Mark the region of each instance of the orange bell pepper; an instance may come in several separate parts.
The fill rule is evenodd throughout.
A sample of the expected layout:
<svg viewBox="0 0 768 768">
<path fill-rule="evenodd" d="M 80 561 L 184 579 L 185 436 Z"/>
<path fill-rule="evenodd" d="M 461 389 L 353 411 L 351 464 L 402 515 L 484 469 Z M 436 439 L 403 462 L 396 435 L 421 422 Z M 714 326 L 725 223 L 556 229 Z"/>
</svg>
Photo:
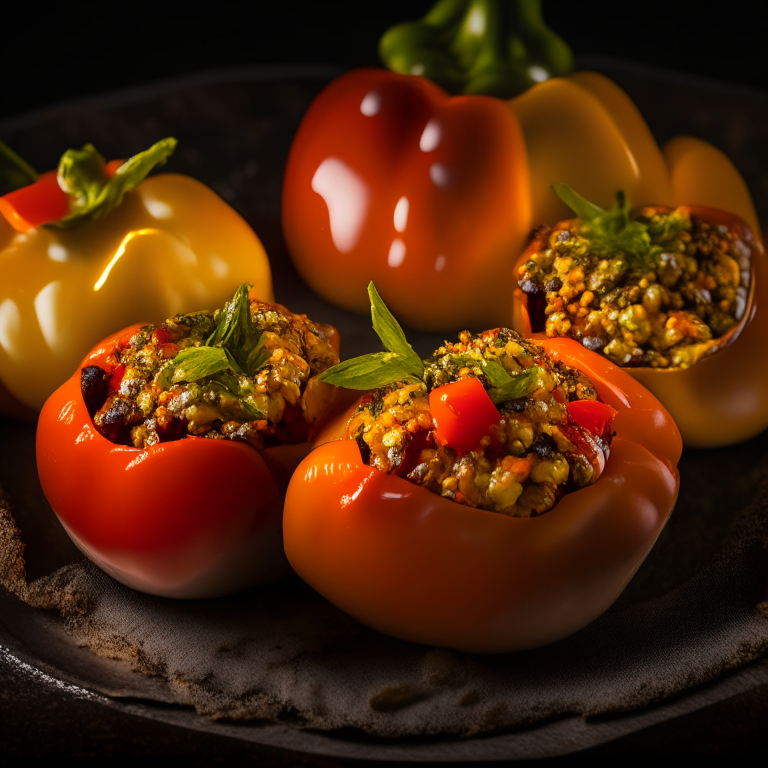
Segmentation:
<svg viewBox="0 0 768 768">
<path fill-rule="evenodd" d="M 702 448 L 724 446 L 747 440 L 768 428 L 768 358 L 760 351 L 768 348 L 768 266 L 762 244 L 743 220 L 724 210 L 702 206 L 681 205 L 679 208 L 715 227 L 725 227 L 741 241 L 743 248 L 751 252 L 751 275 L 745 309 L 739 323 L 716 342 L 709 353 L 687 368 L 626 367 L 625 371 L 656 395 L 673 416 L 681 432 L 686 446 Z M 515 293 L 516 301 L 513 325 L 518 332 L 528 337 L 544 337 L 542 329 L 533 327 L 526 296 L 519 288 Z M 518 259 L 515 268 L 516 274 L 529 257 L 530 250 L 536 250 L 536 239 Z M 555 230 L 572 228 L 572 223 L 565 221 L 554 226 Z M 687 145 L 696 151 L 696 142 Z"/>
<path fill-rule="evenodd" d="M 547 80 L 508 101 L 482 96 L 449 97 L 434 84 L 418 77 L 374 70 L 356 70 L 335 80 L 318 96 L 305 115 L 290 152 L 283 188 L 283 228 L 289 251 L 300 274 L 315 291 L 334 304 L 360 312 L 366 311 L 364 287 L 372 279 L 389 298 L 392 310 L 406 324 L 423 330 L 478 329 L 510 325 L 516 284 L 513 267 L 531 229 L 567 217 L 567 208 L 550 189 L 553 183 L 565 183 L 599 205 L 609 206 L 619 189 L 636 205 L 702 205 L 718 207 L 740 216 L 759 234 L 758 222 L 747 187 L 736 169 L 720 151 L 698 139 L 677 138 L 661 150 L 636 106 L 619 87 L 603 76 L 589 71 Z"/>
<path fill-rule="evenodd" d="M 281 521 L 284 495 L 291 473 L 310 449 L 310 443 L 272 446 L 259 451 L 244 443 L 190 436 L 141 449 L 112 443 L 96 430 L 82 395 L 80 369 L 45 402 L 37 426 L 37 464 L 41 485 L 47 499 L 69 536 L 86 556 L 120 582 L 146 593 L 177 598 L 202 598 L 223 595 L 279 578 L 289 572 L 282 545 Z M 116 353 L 142 326 L 134 325 L 105 339 L 88 354 L 80 367 L 96 366 L 119 376 Z M 327 385 L 313 391 L 311 408 L 317 427 L 342 404 Z M 334 347 L 338 349 L 338 334 L 328 336 Z"/>
<path fill-rule="evenodd" d="M 617 411 L 610 457 L 598 482 L 563 497 L 552 511 L 535 518 L 515 518 L 463 506 L 399 478 L 364 465 L 354 440 L 332 440 L 345 431 L 345 417 L 335 420 L 318 439 L 326 440 L 300 464 L 288 488 L 283 523 L 285 551 L 295 571 L 335 605 L 370 627 L 407 640 L 473 652 L 494 653 L 530 648 L 554 642 L 591 622 L 617 598 L 649 551 L 673 509 L 680 483 L 676 467 L 683 446 L 674 422 L 656 398 L 623 371 L 570 339 L 555 339 L 542 342 L 549 355 L 579 369 L 590 377 L 603 401 Z"/>
</svg>

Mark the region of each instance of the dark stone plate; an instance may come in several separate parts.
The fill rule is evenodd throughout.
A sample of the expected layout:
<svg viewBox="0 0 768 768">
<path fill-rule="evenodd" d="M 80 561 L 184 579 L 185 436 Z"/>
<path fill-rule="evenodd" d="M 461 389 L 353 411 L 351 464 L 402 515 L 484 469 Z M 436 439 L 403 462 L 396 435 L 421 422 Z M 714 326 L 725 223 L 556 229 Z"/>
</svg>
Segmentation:
<svg viewBox="0 0 768 768">
<path fill-rule="evenodd" d="M 221 601 L 182 604 L 137 596 L 81 562 L 41 496 L 34 468 L 34 429 L 4 422 L 0 436 L 0 483 L 9 496 L 27 549 L 28 577 L 44 577 L 73 562 L 51 589 L 82 588 L 95 622 L 64 624 L 57 613 L 33 607 L 0 590 L 0 745 L 8 755 L 134 756 L 182 754 L 192 763 L 210 754 L 230 761 L 254 756 L 274 764 L 329 764 L 333 758 L 451 762 L 552 757 L 590 748 L 594 755 L 661 750 L 684 730 L 705 745 L 716 738 L 707 726 L 714 718 L 720 725 L 719 743 L 757 744 L 758 712 L 767 713 L 768 667 L 762 659 L 768 647 L 768 620 L 765 616 L 767 435 L 730 449 L 685 452 L 681 464 L 682 490 L 676 511 L 649 558 L 612 609 L 587 629 L 549 648 L 492 658 L 421 648 L 361 628 L 296 580 Z M 0 137 L 39 168 L 54 167 L 62 148 L 92 142 L 107 156 L 126 156 L 169 134 L 181 140 L 171 170 L 195 175 L 229 201 L 257 231 L 271 257 L 277 300 L 341 329 L 345 357 L 378 348 L 368 320 L 334 308 L 315 297 L 298 278 L 286 254 L 280 227 L 280 181 L 290 142 L 307 104 L 335 72 L 308 68 L 266 68 L 213 73 L 54 108 L 0 123 Z M 638 104 L 660 142 L 685 132 L 718 144 L 735 161 L 751 186 L 761 221 L 768 221 L 768 151 L 762 139 L 768 108 L 766 95 L 603 61 L 583 62 L 615 78 Z M 443 336 L 407 332 L 416 349 L 426 355 Z M 281 638 L 280 654 L 265 648 L 277 636 Z M 173 655 L 185 642 L 196 651 Z"/>
</svg>

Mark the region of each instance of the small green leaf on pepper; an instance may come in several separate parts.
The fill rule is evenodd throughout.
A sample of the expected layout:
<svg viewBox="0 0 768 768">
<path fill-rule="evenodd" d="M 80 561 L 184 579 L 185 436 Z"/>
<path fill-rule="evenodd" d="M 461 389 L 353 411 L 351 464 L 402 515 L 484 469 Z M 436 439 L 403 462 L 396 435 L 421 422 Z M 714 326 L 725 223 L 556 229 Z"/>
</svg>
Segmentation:
<svg viewBox="0 0 768 768">
<path fill-rule="evenodd" d="M 145 151 L 133 156 L 119 167 L 111 177 L 106 171 L 104 159 L 90 143 L 79 150 L 68 150 L 61 158 L 58 170 L 59 187 L 70 197 L 70 214 L 60 219 L 44 225 L 66 230 L 87 221 L 103 217 L 122 202 L 124 195 L 140 184 L 154 167 L 164 164 L 175 149 L 178 140 L 166 137 Z"/>
</svg>

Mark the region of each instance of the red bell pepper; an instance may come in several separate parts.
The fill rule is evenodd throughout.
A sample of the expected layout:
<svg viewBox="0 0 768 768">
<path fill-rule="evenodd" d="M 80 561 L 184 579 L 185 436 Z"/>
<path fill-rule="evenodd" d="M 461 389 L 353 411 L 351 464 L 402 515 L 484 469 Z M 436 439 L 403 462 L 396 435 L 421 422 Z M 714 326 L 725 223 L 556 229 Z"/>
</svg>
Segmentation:
<svg viewBox="0 0 768 768">
<path fill-rule="evenodd" d="M 614 419 L 617 413 L 616 409 L 605 403 L 599 401 L 583 400 L 576 400 L 567 404 L 569 414 L 574 421 L 596 437 L 603 438 L 610 432 Z"/>
<path fill-rule="evenodd" d="M 72 540 L 96 564 L 119 581 L 141 591 L 168 597 L 201 598 L 226 594 L 285 575 L 289 570 L 283 553 L 281 523 L 284 493 L 293 470 L 310 449 L 309 443 L 275 445 L 259 451 L 243 442 L 189 436 L 141 449 L 113 443 L 96 430 L 82 392 L 80 367 L 97 366 L 106 371 L 113 390 L 119 382 L 122 367 L 116 355 L 142 326 L 135 325 L 109 337 L 91 351 L 75 374 L 47 400 L 39 417 L 37 436 L 37 468 L 46 498 Z M 311 380 L 305 392 L 307 411 L 318 425 L 346 403 L 336 400 L 340 392 Z M 336 349 L 339 337 L 334 333 L 328 337 Z"/>
<path fill-rule="evenodd" d="M 526 150 L 519 122 L 503 101 L 486 96 L 449 97 L 429 80 L 374 70 L 356 70 L 334 81 L 311 106 L 297 134 L 287 165 L 283 191 L 283 226 L 289 250 L 302 277 L 323 297 L 348 309 L 367 311 L 364 288 L 372 278 L 382 293 L 389 296 L 392 310 L 405 324 L 432 330 L 508 325 L 511 287 L 498 268 L 515 258 L 509 247 L 522 242 L 530 225 L 530 192 Z"/>
</svg>

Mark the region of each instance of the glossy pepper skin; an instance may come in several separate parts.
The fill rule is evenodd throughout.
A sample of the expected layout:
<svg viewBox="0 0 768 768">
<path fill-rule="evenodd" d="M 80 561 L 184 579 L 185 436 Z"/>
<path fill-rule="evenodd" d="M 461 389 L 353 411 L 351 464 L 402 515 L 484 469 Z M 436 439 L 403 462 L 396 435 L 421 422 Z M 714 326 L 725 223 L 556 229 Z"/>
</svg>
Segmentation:
<svg viewBox="0 0 768 768">
<path fill-rule="evenodd" d="M 701 206 L 678 206 L 713 226 L 724 226 L 733 232 L 752 252 L 751 277 L 746 309 L 738 325 L 720 339 L 720 345 L 711 353 L 686 369 L 639 367 L 626 367 L 627 373 L 653 392 L 673 416 L 687 446 L 699 448 L 720 447 L 744 441 L 768 429 L 768 357 L 762 352 L 768 348 L 768 266 L 762 244 L 743 220 L 723 210 Z M 514 328 L 523 335 L 539 337 L 544 333 L 533 333 L 525 295 L 517 290 Z M 515 266 L 516 273 L 529 256 L 524 252 Z M 558 223 L 555 228 L 568 228 L 568 221 Z"/>
<path fill-rule="evenodd" d="M 509 245 L 523 241 L 529 220 L 528 167 L 522 133 L 517 120 L 500 100 L 480 96 L 450 98 L 429 80 L 376 70 L 356 70 L 334 81 L 311 106 L 300 127 L 289 156 L 283 188 L 283 228 L 291 255 L 304 280 L 319 294 L 336 305 L 367 313 L 366 287 L 372 279 L 383 294 L 390 296 L 391 311 L 407 325 L 434 330 L 469 327 L 501 325 L 509 290 L 499 276 L 499 265 L 509 258 Z"/>
<path fill-rule="evenodd" d="M 282 547 L 281 519 L 284 493 L 293 470 L 309 450 L 309 443 L 275 446 L 260 452 L 243 443 L 190 436 L 144 449 L 114 444 L 96 431 L 83 398 L 79 370 L 46 401 L 39 418 L 37 436 L 37 468 L 45 496 L 70 537 L 86 556 L 117 580 L 142 592 L 173 598 L 203 598 L 220 596 L 279 578 L 289 571 Z M 118 363 L 114 353 L 142 326 L 135 325 L 107 338 L 90 352 L 80 366 L 97 365 L 111 373 Z"/>
<path fill-rule="evenodd" d="M 156 322 L 179 312 L 223 304 L 237 286 L 245 282 L 253 283 L 260 299 L 272 300 L 271 272 L 263 246 L 249 225 L 212 190 L 191 177 L 175 174 L 159 174 L 148 178 L 126 195 L 121 204 L 104 217 L 65 231 L 36 226 L 25 233 L 16 232 L 0 215 L 0 359 L 0 390 L 5 389 L 5 402 L 0 392 L 0 413 L 12 415 L 39 410 L 52 391 L 65 380 L 90 348 L 114 329 L 136 322 L 137 296 L 142 316 Z"/>
<path fill-rule="evenodd" d="M 682 441 L 673 420 L 656 399 L 623 371 L 569 339 L 545 340 L 548 354 L 584 371 L 593 381 L 601 398 L 618 411 L 613 425 L 616 433 L 603 475 L 592 485 L 563 497 L 552 511 L 535 518 L 514 518 L 457 504 L 401 479 L 364 465 L 355 441 L 335 438 L 346 428 L 340 418 L 320 438 L 326 440 L 299 465 L 287 492 L 283 526 L 286 555 L 297 573 L 334 604 L 368 626 L 403 639 L 465 651 L 487 653 L 507 652 L 549 644 L 576 631 L 598 617 L 618 596 L 650 550 L 674 507 L 680 481 L 676 469 Z"/>
<path fill-rule="evenodd" d="M 371 279 L 390 299 L 392 311 L 407 325 L 423 330 L 478 329 L 510 325 L 516 280 L 512 270 L 532 228 L 568 217 L 568 210 L 551 189 L 553 183 L 565 183 L 598 205 L 609 208 L 618 189 L 635 205 L 712 205 L 739 215 L 759 234 L 756 215 L 747 187 L 736 169 L 720 151 L 703 141 L 679 137 L 660 149 L 636 106 L 618 86 L 599 74 L 587 71 L 548 80 L 507 101 L 481 96 L 450 97 L 426 79 L 370 69 L 353 71 L 332 82 L 308 109 L 289 154 L 283 189 L 283 228 L 291 257 L 304 280 L 330 303 L 366 313 L 365 288 Z"/>
</svg>

